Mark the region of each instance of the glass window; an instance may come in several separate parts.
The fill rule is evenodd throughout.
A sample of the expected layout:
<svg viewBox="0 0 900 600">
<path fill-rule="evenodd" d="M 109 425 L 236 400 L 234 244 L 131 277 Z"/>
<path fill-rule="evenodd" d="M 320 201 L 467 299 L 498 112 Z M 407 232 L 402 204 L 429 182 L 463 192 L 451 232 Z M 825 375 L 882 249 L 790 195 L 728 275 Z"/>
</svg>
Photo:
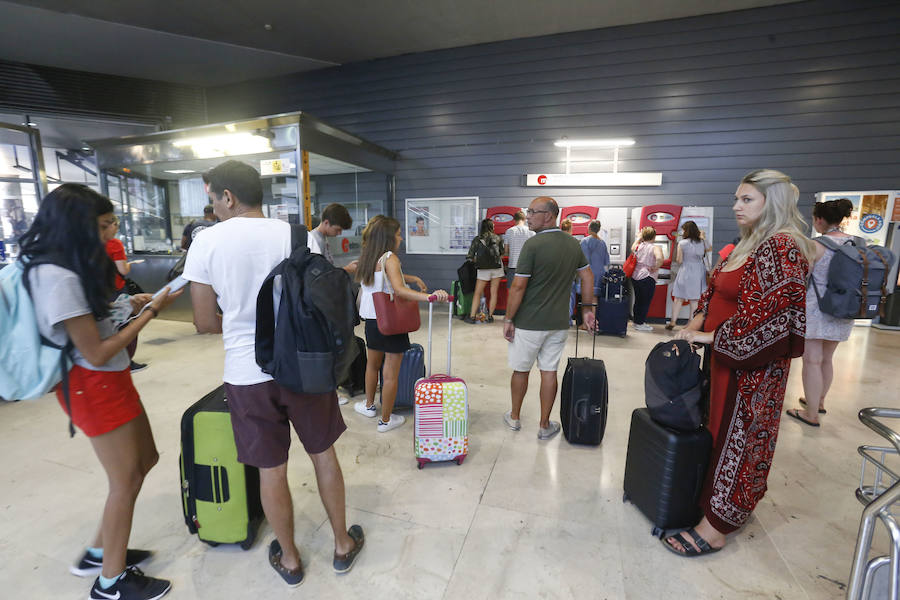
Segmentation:
<svg viewBox="0 0 900 600">
<path fill-rule="evenodd" d="M 0 126 L 0 263 L 16 258 L 19 253 L 18 238 L 28 230 L 38 210 L 37 188 L 30 153 L 29 138 L 25 133 L 12 129 L 6 129 Z"/>
</svg>

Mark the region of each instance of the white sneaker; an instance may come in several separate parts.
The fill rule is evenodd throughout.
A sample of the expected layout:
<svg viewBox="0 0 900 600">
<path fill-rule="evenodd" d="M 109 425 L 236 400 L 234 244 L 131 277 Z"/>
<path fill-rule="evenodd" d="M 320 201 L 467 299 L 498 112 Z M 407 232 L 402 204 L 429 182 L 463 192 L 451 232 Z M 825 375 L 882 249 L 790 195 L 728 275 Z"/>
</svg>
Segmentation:
<svg viewBox="0 0 900 600">
<path fill-rule="evenodd" d="M 509 412 L 504 413 L 503 418 L 504 423 L 511 429 L 518 432 L 521 428 L 521 423 L 520 419 L 512 419 L 511 415 L 511 411 L 507 411 Z"/>
<path fill-rule="evenodd" d="M 554 421 L 550 421 L 547 428 L 539 428 L 537 436 L 539 440 L 548 440 L 552 438 L 560 432 L 561 428 L 560 423 Z"/>
<path fill-rule="evenodd" d="M 354 410 L 360 414 L 373 419 L 376 415 L 376 409 L 374 404 L 370 407 L 366 407 L 366 401 L 362 400 L 364 401 L 359 401 L 354 404 Z"/>
<path fill-rule="evenodd" d="M 645 332 L 651 332 L 653 331 L 653 327 L 646 323 L 642 323 L 644 324 L 633 324 L 633 328 L 638 331 Z"/>
<path fill-rule="evenodd" d="M 350 402 L 350 398 L 344 395 L 340 394 L 338 394 L 338 404 L 341 405 L 346 405 Z"/>
<path fill-rule="evenodd" d="M 405 417 L 396 414 L 392 414 L 388 422 L 384 423 L 380 418 L 377 426 L 377 432 L 384 433 L 393 429 L 395 429 L 401 426 L 405 423 Z"/>
</svg>

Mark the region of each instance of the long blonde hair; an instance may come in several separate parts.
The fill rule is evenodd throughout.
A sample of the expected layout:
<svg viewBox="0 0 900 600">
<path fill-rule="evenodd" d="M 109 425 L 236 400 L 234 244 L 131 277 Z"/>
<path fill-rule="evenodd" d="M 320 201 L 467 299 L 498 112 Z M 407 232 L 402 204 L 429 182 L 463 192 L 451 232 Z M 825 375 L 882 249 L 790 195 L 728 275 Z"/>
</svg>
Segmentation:
<svg viewBox="0 0 900 600">
<path fill-rule="evenodd" d="M 399 222 L 394 218 L 378 214 L 369 221 L 362 235 L 362 248 L 356 274 L 356 280 L 366 285 L 373 285 L 375 269 L 378 261 L 385 252 L 394 250 L 396 242 L 395 236 L 400 228 Z"/>
<path fill-rule="evenodd" d="M 731 263 L 741 263 L 767 239 L 778 233 L 786 233 L 792 236 L 800 250 L 811 263 L 815 256 L 814 243 L 805 235 L 806 225 L 798 209 L 799 189 L 792 182 L 789 176 L 779 171 L 771 169 L 761 169 L 750 172 L 742 178 L 741 183 L 751 185 L 765 197 L 765 203 L 761 217 L 754 225 L 741 227 L 741 239 L 728 258 Z"/>
</svg>

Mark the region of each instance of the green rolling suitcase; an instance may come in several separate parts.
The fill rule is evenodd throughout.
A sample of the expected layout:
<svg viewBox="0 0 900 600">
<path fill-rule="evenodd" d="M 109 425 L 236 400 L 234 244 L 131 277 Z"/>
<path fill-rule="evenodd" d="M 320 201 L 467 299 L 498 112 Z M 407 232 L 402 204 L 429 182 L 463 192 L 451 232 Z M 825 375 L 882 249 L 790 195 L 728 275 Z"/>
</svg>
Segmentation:
<svg viewBox="0 0 900 600">
<path fill-rule="evenodd" d="M 259 494 L 259 471 L 254 467 L 246 466 L 238 462 L 230 414 L 225 395 L 224 386 L 219 386 L 185 411 L 181 424 L 181 444 L 180 469 L 184 518 L 190 532 L 198 535 L 199 539 L 213 546 L 223 543 L 237 543 L 246 551 L 252 546 L 263 515 Z"/>
<path fill-rule="evenodd" d="M 457 280 L 452 283 L 451 289 L 451 293 L 455 298 L 453 306 L 454 315 L 458 316 L 462 318 L 469 315 L 473 298 L 473 294 L 463 294 L 461 290 L 461 283 Z"/>
</svg>

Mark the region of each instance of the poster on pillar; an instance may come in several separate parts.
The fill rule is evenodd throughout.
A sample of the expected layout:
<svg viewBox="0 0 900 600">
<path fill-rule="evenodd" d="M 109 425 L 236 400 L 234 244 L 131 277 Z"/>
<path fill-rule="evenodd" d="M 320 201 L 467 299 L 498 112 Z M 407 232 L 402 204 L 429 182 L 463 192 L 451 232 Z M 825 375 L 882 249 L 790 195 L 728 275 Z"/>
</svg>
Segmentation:
<svg viewBox="0 0 900 600">
<path fill-rule="evenodd" d="M 479 197 L 444 197 L 442 198 L 409 198 L 405 200 L 405 222 L 404 235 L 407 254 L 466 254 L 471 242 L 478 233 Z"/>
</svg>

